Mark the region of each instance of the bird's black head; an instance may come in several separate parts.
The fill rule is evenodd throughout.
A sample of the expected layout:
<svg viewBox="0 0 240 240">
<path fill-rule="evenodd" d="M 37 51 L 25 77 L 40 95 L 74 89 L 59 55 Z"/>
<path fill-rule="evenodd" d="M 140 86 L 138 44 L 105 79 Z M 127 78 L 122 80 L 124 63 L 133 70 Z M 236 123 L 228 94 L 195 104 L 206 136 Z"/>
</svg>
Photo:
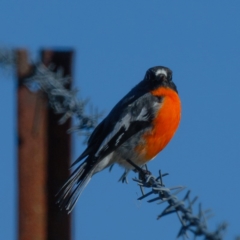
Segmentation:
<svg viewBox="0 0 240 240">
<path fill-rule="evenodd" d="M 147 81 L 150 86 L 151 89 L 153 90 L 161 86 L 167 87 L 171 88 L 177 92 L 177 89 L 175 85 L 172 81 L 172 72 L 169 68 L 161 66 L 155 66 L 157 67 L 153 67 L 147 70 L 144 80 L 145 81 Z"/>
</svg>

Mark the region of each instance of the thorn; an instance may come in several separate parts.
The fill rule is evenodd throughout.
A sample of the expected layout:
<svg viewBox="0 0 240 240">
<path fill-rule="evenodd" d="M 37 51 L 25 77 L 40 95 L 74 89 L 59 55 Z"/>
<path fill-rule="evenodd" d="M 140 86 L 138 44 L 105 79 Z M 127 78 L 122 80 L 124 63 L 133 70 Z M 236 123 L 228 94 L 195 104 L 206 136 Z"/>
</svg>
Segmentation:
<svg viewBox="0 0 240 240">
<path fill-rule="evenodd" d="M 141 184 L 140 187 L 140 188 L 142 195 L 146 194 L 144 192 L 144 188 Z"/>
<path fill-rule="evenodd" d="M 184 186 L 183 188 L 178 190 L 178 191 L 173 192 L 172 195 L 176 195 L 183 191 L 185 188 Z M 183 201 L 184 201 L 184 200 L 183 199 Z"/>
<path fill-rule="evenodd" d="M 155 192 L 151 191 L 146 194 L 138 198 L 137 200 L 141 200 L 149 196 Z"/>
<path fill-rule="evenodd" d="M 162 201 L 161 201 L 156 204 L 160 204 L 159 205 L 166 202 L 167 201 L 169 201 L 173 199 L 176 199 L 176 197 L 172 195 L 171 196 L 167 198 L 163 198 Z"/>
<path fill-rule="evenodd" d="M 153 187 L 152 189 L 157 192 L 160 191 L 164 192 L 168 192 L 169 194 L 170 190 L 169 188 L 161 187 Z"/>
<path fill-rule="evenodd" d="M 190 193 L 191 191 L 189 189 L 185 196 L 183 200 L 185 201 L 187 198 L 189 200 Z"/>
<path fill-rule="evenodd" d="M 185 186 L 177 186 L 169 188 L 171 190 L 179 189 L 182 190 L 186 188 Z"/>
<path fill-rule="evenodd" d="M 150 203 L 158 200 L 163 199 L 161 197 L 157 197 L 152 199 L 147 201 L 148 202 Z"/>
</svg>

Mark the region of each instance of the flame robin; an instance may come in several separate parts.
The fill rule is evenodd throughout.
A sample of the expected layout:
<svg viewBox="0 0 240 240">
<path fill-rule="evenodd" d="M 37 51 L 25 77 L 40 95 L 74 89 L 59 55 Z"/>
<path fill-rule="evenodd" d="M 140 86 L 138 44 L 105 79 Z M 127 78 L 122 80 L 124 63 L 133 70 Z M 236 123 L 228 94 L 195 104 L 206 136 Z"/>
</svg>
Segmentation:
<svg viewBox="0 0 240 240">
<path fill-rule="evenodd" d="M 172 72 L 168 67 L 157 66 L 148 69 L 143 80 L 134 87 L 126 96 L 121 99 L 102 122 L 98 125 L 89 138 L 87 148 L 73 164 L 78 165 L 60 191 L 61 195 L 59 199 L 60 206 L 64 207 L 68 212 L 72 211 L 80 195 L 91 179 L 94 174 L 116 163 L 117 163 L 125 168 L 125 172 L 121 180 L 123 180 L 128 172 L 135 168 L 125 160 L 129 159 L 133 163 L 139 166 L 142 166 L 155 157 L 170 141 L 177 129 L 180 121 L 181 113 L 181 105 L 176 86 L 172 80 Z"/>
</svg>

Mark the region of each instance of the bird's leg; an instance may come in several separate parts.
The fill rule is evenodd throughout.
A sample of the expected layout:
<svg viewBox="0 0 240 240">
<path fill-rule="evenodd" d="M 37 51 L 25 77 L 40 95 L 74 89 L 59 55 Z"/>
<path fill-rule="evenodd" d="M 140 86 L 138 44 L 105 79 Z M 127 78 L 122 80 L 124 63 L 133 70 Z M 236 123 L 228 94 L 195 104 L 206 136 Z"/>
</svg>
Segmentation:
<svg viewBox="0 0 240 240">
<path fill-rule="evenodd" d="M 139 179 L 144 180 L 145 180 L 147 175 L 151 175 L 151 174 L 150 170 L 149 172 L 146 165 L 144 165 L 145 167 L 145 169 L 143 169 L 130 160 L 128 159 L 125 160 L 136 169 L 132 170 L 139 173 Z"/>
</svg>

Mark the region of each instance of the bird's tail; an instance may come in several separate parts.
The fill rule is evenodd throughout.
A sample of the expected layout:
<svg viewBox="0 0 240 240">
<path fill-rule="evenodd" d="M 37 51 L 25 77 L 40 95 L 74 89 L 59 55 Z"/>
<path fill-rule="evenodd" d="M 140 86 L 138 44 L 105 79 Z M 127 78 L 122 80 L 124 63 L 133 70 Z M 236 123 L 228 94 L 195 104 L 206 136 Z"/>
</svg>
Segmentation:
<svg viewBox="0 0 240 240">
<path fill-rule="evenodd" d="M 69 178 L 57 194 L 58 198 L 57 204 L 58 203 L 61 209 L 65 209 L 70 213 L 73 209 L 78 199 L 85 188 L 91 179 L 91 178 L 94 173 L 94 171 L 95 167 L 89 167 L 86 160 L 83 163 L 74 170 Z"/>
</svg>

